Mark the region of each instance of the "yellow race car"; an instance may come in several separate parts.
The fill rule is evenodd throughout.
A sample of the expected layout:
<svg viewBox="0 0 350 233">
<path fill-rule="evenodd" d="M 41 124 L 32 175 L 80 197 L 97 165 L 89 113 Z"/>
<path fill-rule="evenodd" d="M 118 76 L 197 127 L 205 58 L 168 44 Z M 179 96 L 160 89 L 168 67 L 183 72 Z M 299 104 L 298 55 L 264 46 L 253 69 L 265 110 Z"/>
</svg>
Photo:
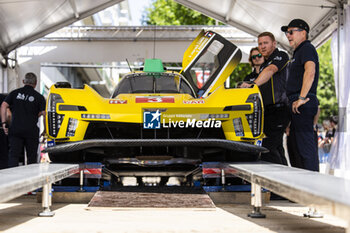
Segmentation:
<svg viewBox="0 0 350 233">
<path fill-rule="evenodd" d="M 46 121 L 50 143 L 46 150 L 53 162 L 102 162 L 110 171 L 128 170 L 131 166 L 133 170 L 140 169 L 150 171 L 183 168 L 190 164 L 191 166 L 206 161 L 245 161 L 258 159 L 260 153 L 268 151 L 260 143 L 263 136 L 263 106 L 259 88 L 254 85 L 250 88 L 225 88 L 224 83 L 241 59 L 241 52 L 235 45 L 213 31 L 202 31 L 192 43 L 184 54 L 181 72 L 168 71 L 164 69 L 161 61 L 157 59 L 149 59 L 145 61 L 143 70 L 130 72 L 118 83 L 111 98 L 104 98 L 86 84 L 82 89 L 73 89 L 66 83 L 58 83 L 52 86 L 48 97 Z"/>
</svg>

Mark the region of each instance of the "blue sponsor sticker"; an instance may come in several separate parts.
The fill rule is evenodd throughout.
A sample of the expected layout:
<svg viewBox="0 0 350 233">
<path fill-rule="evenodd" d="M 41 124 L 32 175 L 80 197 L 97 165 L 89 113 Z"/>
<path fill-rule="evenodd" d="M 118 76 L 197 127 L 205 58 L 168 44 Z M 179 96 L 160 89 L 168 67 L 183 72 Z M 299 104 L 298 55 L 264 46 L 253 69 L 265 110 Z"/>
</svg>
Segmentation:
<svg viewBox="0 0 350 233">
<path fill-rule="evenodd" d="M 55 146 L 55 141 L 53 140 L 47 140 L 47 147 L 51 147 Z"/>
<path fill-rule="evenodd" d="M 158 109 L 157 111 L 145 111 L 143 115 L 143 128 L 146 129 L 160 129 L 161 123 L 161 114 Z"/>
<path fill-rule="evenodd" d="M 260 138 L 258 141 L 257 139 L 256 145 L 258 146 L 262 146 L 262 140 Z"/>
</svg>

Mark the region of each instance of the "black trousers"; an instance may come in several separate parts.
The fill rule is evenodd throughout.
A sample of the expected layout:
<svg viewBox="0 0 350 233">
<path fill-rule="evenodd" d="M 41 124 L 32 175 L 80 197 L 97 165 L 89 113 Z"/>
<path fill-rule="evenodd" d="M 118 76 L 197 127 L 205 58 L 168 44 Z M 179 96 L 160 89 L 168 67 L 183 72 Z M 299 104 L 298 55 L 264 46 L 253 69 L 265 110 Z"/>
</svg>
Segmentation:
<svg viewBox="0 0 350 233">
<path fill-rule="evenodd" d="M 8 138 L 6 134 L 4 133 L 2 128 L 0 128 L 0 169 L 3 169 L 8 167 Z"/>
<path fill-rule="evenodd" d="M 19 162 L 19 159 L 23 154 L 24 147 L 27 153 L 27 164 L 37 163 L 38 161 L 38 152 L 39 138 L 29 138 L 13 136 L 14 135 L 10 136 L 9 137 L 9 142 L 10 146 L 9 153 L 9 167 L 14 167 L 18 166 Z"/>
<path fill-rule="evenodd" d="M 293 166 L 313 171 L 319 171 L 319 161 L 317 148 L 317 144 L 315 140 L 315 135 L 313 126 L 314 116 L 316 115 L 318 108 L 318 104 L 316 96 L 307 96 L 311 99 L 307 103 L 299 107 L 300 114 L 296 114 L 292 113 L 291 118 L 290 135 L 291 145 L 289 145 L 295 152 L 290 154 L 291 162 L 292 166 Z M 295 99 L 291 99 L 290 104 L 290 110 L 292 104 Z"/>
<path fill-rule="evenodd" d="M 285 154 L 283 146 L 283 135 L 287 126 L 288 126 L 290 120 L 290 116 L 287 104 L 278 107 L 270 106 L 265 109 L 264 120 L 264 132 L 266 136 L 263 140 L 262 146 L 270 150 L 268 153 L 261 153 L 261 160 L 273 163 L 287 165 L 287 162 L 285 158 Z"/>
</svg>

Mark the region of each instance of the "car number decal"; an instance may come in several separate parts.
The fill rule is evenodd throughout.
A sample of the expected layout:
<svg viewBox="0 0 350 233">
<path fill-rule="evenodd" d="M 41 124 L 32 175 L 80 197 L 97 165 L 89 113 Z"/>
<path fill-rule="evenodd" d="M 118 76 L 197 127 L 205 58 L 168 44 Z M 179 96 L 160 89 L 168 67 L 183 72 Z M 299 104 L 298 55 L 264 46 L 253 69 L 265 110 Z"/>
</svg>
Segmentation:
<svg viewBox="0 0 350 233">
<path fill-rule="evenodd" d="M 175 102 L 174 97 L 162 96 L 137 96 L 135 100 L 136 103 L 173 103 Z"/>
</svg>

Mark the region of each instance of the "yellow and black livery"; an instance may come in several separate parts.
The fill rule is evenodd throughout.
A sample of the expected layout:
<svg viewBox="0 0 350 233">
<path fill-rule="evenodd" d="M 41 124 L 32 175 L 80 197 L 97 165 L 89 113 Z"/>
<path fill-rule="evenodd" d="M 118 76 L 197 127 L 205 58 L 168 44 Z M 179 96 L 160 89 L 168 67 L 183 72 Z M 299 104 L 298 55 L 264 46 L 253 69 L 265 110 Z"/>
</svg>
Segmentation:
<svg viewBox="0 0 350 233">
<path fill-rule="evenodd" d="M 52 146 L 46 149 L 50 154 L 52 160 L 59 162 L 71 162 L 97 161 L 105 163 L 111 170 L 116 169 L 116 164 L 120 164 L 126 161 L 132 161 L 143 167 L 168 165 L 172 162 L 178 164 L 187 161 L 233 161 L 256 160 L 260 153 L 267 150 L 259 145 L 263 134 L 263 108 L 261 96 L 257 86 L 245 89 L 237 88 L 227 89 L 224 84 L 227 79 L 241 59 L 241 51 L 235 45 L 213 31 L 202 31 L 192 43 L 186 51 L 183 58 L 183 66 L 181 72 L 165 71 L 159 59 L 146 60 L 143 70 L 129 73 L 121 80 L 110 98 L 103 98 L 97 92 L 87 85 L 80 89 L 72 88 L 65 84 L 57 84 L 52 86 L 48 97 L 46 123 Z"/>
</svg>

